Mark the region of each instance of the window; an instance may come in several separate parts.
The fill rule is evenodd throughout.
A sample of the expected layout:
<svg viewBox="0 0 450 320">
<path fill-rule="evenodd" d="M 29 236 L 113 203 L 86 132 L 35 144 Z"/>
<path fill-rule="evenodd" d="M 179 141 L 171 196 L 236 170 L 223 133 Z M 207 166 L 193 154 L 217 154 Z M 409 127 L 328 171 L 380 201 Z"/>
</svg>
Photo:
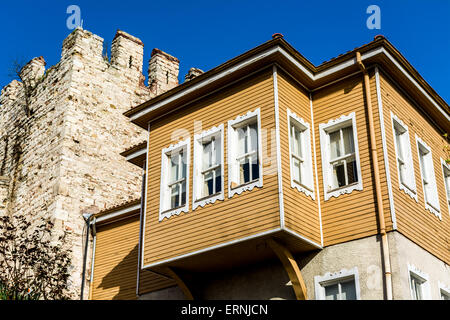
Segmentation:
<svg viewBox="0 0 450 320">
<path fill-rule="evenodd" d="M 328 273 L 323 276 L 314 276 L 315 286 L 315 296 L 316 300 L 359 300 L 360 298 L 359 278 L 357 268 L 349 270 L 344 269 L 335 273 Z"/>
<path fill-rule="evenodd" d="M 224 199 L 223 182 L 224 171 L 223 160 L 223 123 L 219 127 L 215 127 L 202 133 L 194 136 L 194 167 L 193 184 L 194 188 L 193 205 L 193 210 L 200 206 L 204 206 L 209 203 Z"/>
<path fill-rule="evenodd" d="M 228 146 L 229 180 L 228 186 L 229 192 L 229 197 L 231 197 L 236 193 L 240 194 L 243 190 L 252 190 L 255 186 L 262 187 L 262 162 L 260 131 L 260 111 L 258 109 L 253 112 L 249 112 L 244 116 L 239 116 L 234 120 L 228 121 Z"/>
<path fill-rule="evenodd" d="M 314 191 L 313 174 L 310 138 L 310 126 L 288 109 L 287 111 L 288 117 L 290 161 L 291 161 L 290 167 L 291 171 L 291 187 L 299 190 L 314 199 Z"/>
<path fill-rule="evenodd" d="M 399 181 L 399 188 L 405 191 L 409 196 L 418 201 L 412 157 L 410 140 L 409 135 L 408 127 L 397 117 L 391 112 L 391 116 L 393 128 L 395 152 L 396 152 L 397 165 Z"/>
<path fill-rule="evenodd" d="M 450 213 L 450 164 L 446 163 L 441 157 L 442 171 L 443 169 L 444 184 L 446 193 L 446 197 L 449 210 Z"/>
<path fill-rule="evenodd" d="M 416 135 L 416 140 L 418 152 L 420 167 L 421 176 L 424 195 L 425 204 L 425 208 L 434 214 L 441 219 L 439 201 L 436 182 L 431 149 L 427 144 Z"/>
<path fill-rule="evenodd" d="M 161 176 L 160 205 L 160 215 L 159 220 L 162 221 L 165 217 L 169 218 L 175 214 L 179 214 L 182 212 L 188 212 L 189 184 L 189 166 L 190 138 L 162 150 L 162 161 L 161 166 L 162 172 Z"/>
<path fill-rule="evenodd" d="M 332 120 L 326 124 L 319 124 L 321 139 L 322 162 L 324 170 L 324 195 L 326 200 L 333 196 L 337 197 L 341 194 L 350 193 L 354 190 L 362 190 L 362 180 L 357 139 L 355 112 L 348 116 L 343 116 L 336 120 Z"/>
<path fill-rule="evenodd" d="M 426 281 L 424 281 L 418 277 L 417 277 L 412 274 L 410 276 L 410 282 L 412 298 L 414 300 L 423 300 L 423 286 L 425 282 Z"/>
<path fill-rule="evenodd" d="M 428 275 L 424 273 L 412 265 L 408 265 L 409 282 L 410 286 L 411 295 L 411 299 L 416 300 L 425 300 L 430 299 L 430 297 Z"/>
<path fill-rule="evenodd" d="M 441 300 L 450 300 L 450 288 L 445 286 L 439 280 L 438 284 L 439 290 L 439 295 Z"/>
</svg>

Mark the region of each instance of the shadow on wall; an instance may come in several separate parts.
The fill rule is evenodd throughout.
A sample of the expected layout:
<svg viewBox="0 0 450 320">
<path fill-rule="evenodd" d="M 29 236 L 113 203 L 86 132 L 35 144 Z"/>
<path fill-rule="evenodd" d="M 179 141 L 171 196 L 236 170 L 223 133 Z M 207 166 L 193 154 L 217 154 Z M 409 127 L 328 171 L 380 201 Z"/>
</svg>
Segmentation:
<svg viewBox="0 0 450 320">
<path fill-rule="evenodd" d="M 235 299 L 252 300 L 295 300 L 295 295 L 289 278 L 281 263 L 274 258 L 273 260 L 227 271 L 214 274 L 207 274 L 197 275 L 195 279 L 198 285 L 200 295 L 200 299 L 212 300 L 216 299 L 221 300 Z"/>
<path fill-rule="evenodd" d="M 137 298 L 136 293 L 137 268 L 138 252 L 138 245 L 136 245 L 128 254 L 103 277 L 100 284 L 93 288 L 93 299 L 133 300 Z"/>
</svg>

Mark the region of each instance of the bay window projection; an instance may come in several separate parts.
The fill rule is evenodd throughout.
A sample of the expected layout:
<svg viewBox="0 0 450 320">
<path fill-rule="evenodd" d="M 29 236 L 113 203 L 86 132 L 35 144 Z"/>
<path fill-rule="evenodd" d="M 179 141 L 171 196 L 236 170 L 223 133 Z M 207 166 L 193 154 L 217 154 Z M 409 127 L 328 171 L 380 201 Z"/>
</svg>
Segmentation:
<svg viewBox="0 0 450 320">
<path fill-rule="evenodd" d="M 162 165 L 160 200 L 160 222 L 165 217 L 169 218 L 173 215 L 188 211 L 189 175 L 189 153 L 190 139 L 188 138 L 187 140 L 183 141 L 176 145 L 171 146 L 162 150 Z"/>
<path fill-rule="evenodd" d="M 223 187 L 223 124 L 218 127 L 215 127 L 198 135 L 195 135 L 194 152 L 194 190 L 193 209 L 199 206 L 203 206 L 208 203 L 211 203 L 218 199 L 223 200 L 224 196 Z"/>
<path fill-rule="evenodd" d="M 228 121 L 228 150 L 229 172 L 229 197 L 236 193 L 240 194 L 243 190 L 251 190 L 254 186 L 262 187 L 262 162 L 260 134 L 260 117 L 259 108 L 256 111 L 247 113 L 245 116 L 239 116 L 237 119 Z"/>
<path fill-rule="evenodd" d="M 416 141 L 419 159 L 421 177 L 424 195 L 425 204 L 425 208 L 434 214 L 441 219 L 439 201 L 434 169 L 432 156 L 431 149 L 425 142 L 416 135 Z"/>
<path fill-rule="evenodd" d="M 314 190 L 313 175 L 312 160 L 310 140 L 310 129 L 309 124 L 305 122 L 288 109 L 287 112 L 288 113 L 289 141 L 290 158 L 291 162 L 290 166 L 291 170 L 291 187 L 303 192 L 314 200 Z"/>
<path fill-rule="evenodd" d="M 395 150 L 396 154 L 398 174 L 399 180 L 399 188 L 404 191 L 410 196 L 418 202 L 416 187 L 413 163 L 411 149 L 408 127 L 397 117 L 391 112 L 391 116 L 393 128 Z"/>
<path fill-rule="evenodd" d="M 353 113 L 348 116 L 344 116 L 336 120 L 332 120 L 327 124 L 320 124 L 322 158 L 324 171 L 325 200 L 327 200 L 332 196 L 338 196 L 344 193 L 349 193 L 355 190 L 362 190 L 362 181 L 357 140 L 355 114 Z"/>
</svg>

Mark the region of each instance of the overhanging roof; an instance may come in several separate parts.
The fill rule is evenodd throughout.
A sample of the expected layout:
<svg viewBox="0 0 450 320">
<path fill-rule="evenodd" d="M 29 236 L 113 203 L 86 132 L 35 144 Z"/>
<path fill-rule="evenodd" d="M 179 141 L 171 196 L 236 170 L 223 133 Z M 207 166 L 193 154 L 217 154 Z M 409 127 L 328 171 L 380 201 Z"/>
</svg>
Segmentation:
<svg viewBox="0 0 450 320">
<path fill-rule="evenodd" d="M 101 211 L 94 215 L 96 224 L 114 221 L 118 219 L 122 219 L 122 218 L 137 214 L 140 212 L 141 203 L 141 199 L 137 198 L 117 205 L 113 207 L 108 208 L 102 211 Z M 93 219 L 90 223 L 94 223 Z"/>
<path fill-rule="evenodd" d="M 142 168 L 144 163 L 146 159 L 146 151 L 147 143 L 148 142 L 144 141 L 129 148 L 121 153 L 119 154 L 126 158 L 127 161 L 136 165 Z"/>
<path fill-rule="evenodd" d="M 150 121 L 170 111 L 191 103 L 224 87 L 256 71 L 275 63 L 280 66 L 302 83 L 307 90 L 312 91 L 349 74 L 359 71 L 355 56 L 358 50 L 361 54 L 362 60 L 367 67 L 376 64 L 393 79 L 404 87 L 412 98 L 418 103 L 443 131 L 450 131 L 450 107 L 432 88 L 388 40 L 379 36 L 373 41 L 328 61 L 316 67 L 282 38 L 276 38 L 266 42 L 224 63 L 215 68 L 156 97 L 135 107 L 124 113 L 134 123 L 146 129 Z"/>
</svg>

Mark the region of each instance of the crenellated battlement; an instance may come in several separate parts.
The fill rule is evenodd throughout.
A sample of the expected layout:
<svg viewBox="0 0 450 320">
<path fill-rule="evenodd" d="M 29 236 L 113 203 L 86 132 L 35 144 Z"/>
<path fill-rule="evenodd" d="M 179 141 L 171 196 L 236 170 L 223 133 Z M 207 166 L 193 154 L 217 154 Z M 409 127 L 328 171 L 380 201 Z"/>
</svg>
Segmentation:
<svg viewBox="0 0 450 320">
<path fill-rule="evenodd" d="M 76 298 L 81 282 L 82 258 L 83 213 L 92 213 L 139 197 L 141 189 L 141 170 L 124 159 L 120 154 L 125 149 L 146 139 L 146 131 L 131 123 L 123 114 L 127 110 L 178 85 L 179 59 L 155 49 L 149 62 L 149 76 L 151 86 L 147 87 L 142 73 L 144 46 L 141 40 L 121 30 L 117 31 L 111 46 L 111 60 L 104 56 L 104 39 L 82 28 L 77 28 L 63 40 L 60 62 L 47 69 L 44 57 L 34 58 L 21 68 L 20 81 L 14 79 L 0 91 L 0 214 L 23 214 L 32 219 L 43 216 L 52 218 L 55 224 L 55 234 L 65 230 L 68 234 L 65 245 L 71 247 L 73 254 L 72 289 Z"/>
</svg>

